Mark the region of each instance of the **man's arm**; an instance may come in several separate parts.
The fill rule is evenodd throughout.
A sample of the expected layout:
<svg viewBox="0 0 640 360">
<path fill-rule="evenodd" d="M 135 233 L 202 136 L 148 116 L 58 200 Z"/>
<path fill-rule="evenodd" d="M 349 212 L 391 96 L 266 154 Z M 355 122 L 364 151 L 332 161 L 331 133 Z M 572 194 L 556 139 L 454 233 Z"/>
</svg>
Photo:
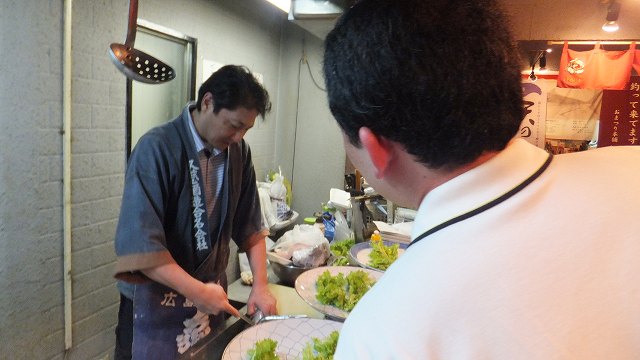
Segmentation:
<svg viewBox="0 0 640 360">
<path fill-rule="evenodd" d="M 257 310 L 256 307 L 261 310 L 264 315 L 277 314 L 276 300 L 271 294 L 268 288 L 268 281 L 266 265 L 266 254 L 265 235 L 260 231 L 252 236 L 248 243 L 246 251 L 253 277 L 253 283 L 247 306 L 248 313 L 252 314 Z"/>
<path fill-rule="evenodd" d="M 214 283 L 204 283 L 192 277 L 174 261 L 169 263 L 146 269 L 141 270 L 144 275 L 153 280 L 175 290 L 193 302 L 200 311 L 216 315 L 223 311 L 237 317 L 239 316 L 239 312 L 229 303 L 227 295 L 222 287 Z"/>
</svg>

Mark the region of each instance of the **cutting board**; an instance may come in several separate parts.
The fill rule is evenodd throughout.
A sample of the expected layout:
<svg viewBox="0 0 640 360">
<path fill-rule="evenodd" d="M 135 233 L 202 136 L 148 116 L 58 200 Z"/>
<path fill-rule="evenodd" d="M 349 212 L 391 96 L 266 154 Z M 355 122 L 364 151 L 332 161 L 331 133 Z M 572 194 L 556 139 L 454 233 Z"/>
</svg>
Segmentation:
<svg viewBox="0 0 640 360">
<path fill-rule="evenodd" d="M 278 314 L 283 315 L 299 315 L 304 314 L 312 318 L 323 319 L 324 315 L 314 309 L 303 300 L 297 293 L 294 288 L 270 283 L 268 286 L 270 291 L 277 300 L 277 306 Z"/>
<path fill-rule="evenodd" d="M 270 291 L 277 301 L 277 306 L 278 314 L 283 315 L 299 315 L 304 314 L 312 318 L 324 319 L 324 315 L 314 309 L 303 300 L 297 293 L 294 288 L 273 283 L 269 283 L 268 286 Z M 246 304 L 251 290 L 251 286 L 242 284 L 241 280 L 239 278 L 238 280 L 229 285 L 228 294 L 229 299 L 241 302 Z"/>
</svg>

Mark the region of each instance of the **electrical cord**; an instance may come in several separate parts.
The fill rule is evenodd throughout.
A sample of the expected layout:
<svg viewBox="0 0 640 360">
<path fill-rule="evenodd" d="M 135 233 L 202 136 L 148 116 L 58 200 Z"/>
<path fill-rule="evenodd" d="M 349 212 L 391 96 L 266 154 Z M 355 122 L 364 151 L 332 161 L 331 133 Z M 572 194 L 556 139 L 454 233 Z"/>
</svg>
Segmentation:
<svg viewBox="0 0 640 360">
<path fill-rule="evenodd" d="M 298 62 L 298 95 L 296 98 L 296 109 L 295 128 L 296 130 L 293 135 L 293 163 L 291 166 L 291 187 L 293 188 L 295 170 L 296 166 L 296 149 L 298 134 L 298 114 L 300 110 L 300 79 L 302 71 L 302 62 L 307 66 L 307 70 L 309 73 L 309 77 L 311 77 L 311 81 L 315 87 L 325 92 L 328 90 L 319 85 L 315 78 L 313 77 L 313 73 L 311 70 L 311 65 L 309 65 L 309 61 L 307 58 L 307 51 L 306 51 L 304 39 L 302 41 L 302 56 Z"/>
<path fill-rule="evenodd" d="M 299 108 L 300 92 L 300 77 L 301 69 L 303 58 L 301 58 L 298 63 L 297 82 L 296 110 L 295 115 L 294 133 L 293 146 L 292 165 L 291 176 L 291 186 L 293 189 L 295 178 L 295 168 L 296 158 L 295 160 L 297 143 L 298 121 Z M 303 42 L 303 50 L 304 48 L 304 40 Z M 304 57 L 304 51 L 303 54 Z"/>
<path fill-rule="evenodd" d="M 307 68 L 312 81 L 315 86 L 319 89 L 325 92 L 327 91 L 326 89 L 321 87 L 315 79 L 313 75 L 311 70 L 310 65 L 307 59 L 306 54 L 303 48 L 303 58 L 300 60 L 303 62 L 307 65 Z"/>
<path fill-rule="evenodd" d="M 302 57 L 299 62 L 303 62 L 306 64 L 308 71 L 310 77 L 314 85 L 315 86 L 320 90 L 326 92 L 327 90 L 321 86 L 319 84 L 314 77 L 306 54 L 306 49 L 305 44 L 303 39 Z"/>
<path fill-rule="evenodd" d="M 315 87 L 322 91 L 326 92 L 327 90 L 319 85 L 315 79 L 312 73 L 306 54 L 305 43 L 303 38 L 303 50 L 302 56 L 298 62 L 297 83 L 296 113 L 295 118 L 295 123 L 294 128 L 296 129 L 294 133 L 294 137 L 293 156 L 293 161 L 291 175 L 291 187 L 293 188 L 295 173 L 295 165 L 296 161 L 295 159 L 297 143 L 298 122 L 299 106 L 300 95 L 301 79 L 301 72 L 302 64 L 305 63 L 310 77 Z"/>
</svg>

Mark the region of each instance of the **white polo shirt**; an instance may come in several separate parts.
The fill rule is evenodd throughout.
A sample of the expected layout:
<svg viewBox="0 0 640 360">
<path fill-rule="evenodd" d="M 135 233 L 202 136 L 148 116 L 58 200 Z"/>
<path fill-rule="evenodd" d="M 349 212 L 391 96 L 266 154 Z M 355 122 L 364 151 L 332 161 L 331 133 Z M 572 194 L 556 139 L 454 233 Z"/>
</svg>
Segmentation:
<svg viewBox="0 0 640 360">
<path fill-rule="evenodd" d="M 536 180 L 504 202 L 475 216 L 445 228 L 414 244 L 388 269 L 383 277 L 365 296 L 348 317 L 342 329 L 335 359 L 540 359 L 640 359 L 640 177 L 640 147 L 611 147 L 555 156 L 548 169 Z M 504 151 L 484 164 L 453 179 L 430 192 L 420 205 L 413 228 L 413 238 L 434 226 L 486 203 L 508 191 L 535 172 L 547 158 L 547 153 L 523 140 L 513 140 Z"/>
</svg>

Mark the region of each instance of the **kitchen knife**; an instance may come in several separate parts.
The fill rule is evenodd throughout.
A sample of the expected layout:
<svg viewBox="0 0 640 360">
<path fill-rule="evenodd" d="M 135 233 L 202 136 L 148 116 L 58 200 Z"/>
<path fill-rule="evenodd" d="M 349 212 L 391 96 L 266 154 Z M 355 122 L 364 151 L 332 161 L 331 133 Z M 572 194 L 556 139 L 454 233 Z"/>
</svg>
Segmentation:
<svg viewBox="0 0 640 360">
<path fill-rule="evenodd" d="M 239 317 L 247 323 L 252 326 L 255 325 L 255 322 L 245 315 L 241 313 L 239 313 Z"/>
</svg>

